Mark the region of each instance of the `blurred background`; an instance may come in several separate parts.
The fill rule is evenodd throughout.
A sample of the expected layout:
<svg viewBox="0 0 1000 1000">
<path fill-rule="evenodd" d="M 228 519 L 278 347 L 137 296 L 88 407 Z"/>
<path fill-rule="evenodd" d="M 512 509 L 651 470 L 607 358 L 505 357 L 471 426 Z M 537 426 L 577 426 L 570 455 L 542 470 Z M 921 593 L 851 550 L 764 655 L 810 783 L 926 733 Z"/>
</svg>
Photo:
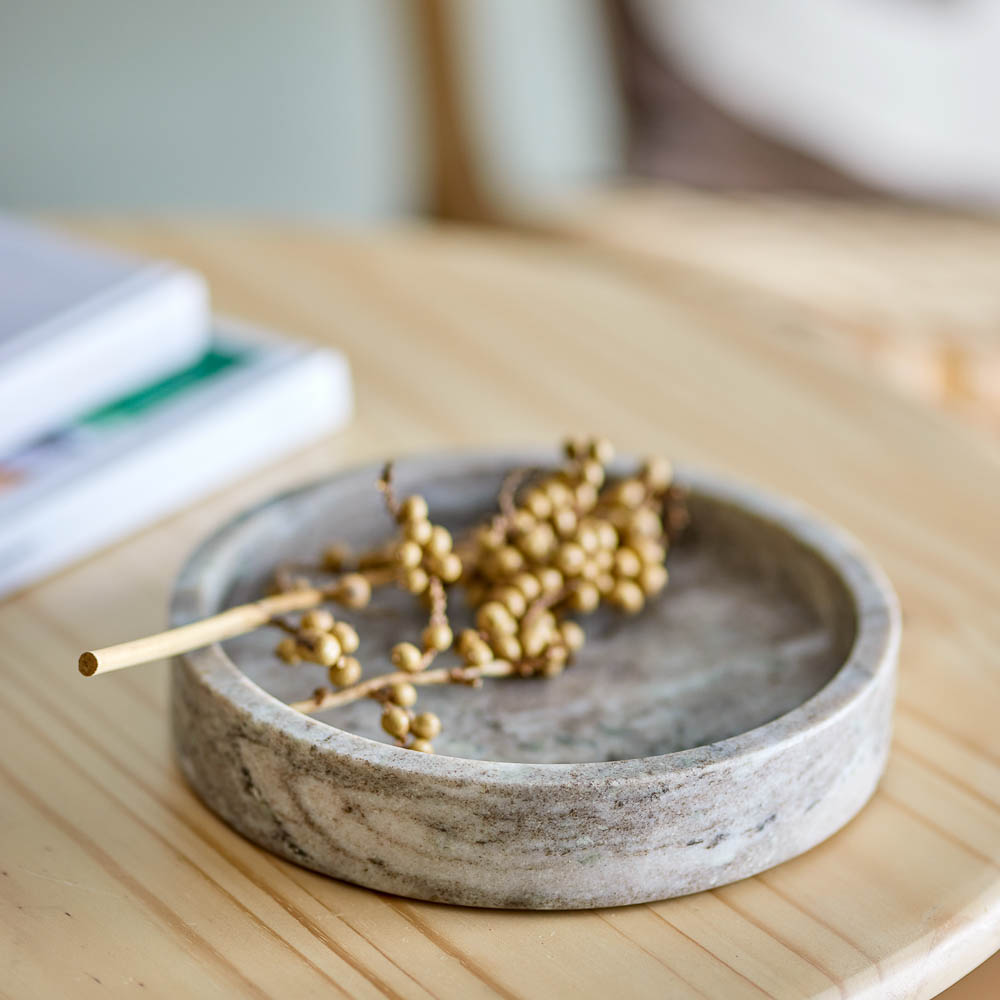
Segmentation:
<svg viewBox="0 0 1000 1000">
<path fill-rule="evenodd" d="M 241 217 L 348 228 L 439 220 L 552 235 L 649 262 L 670 261 L 770 292 L 817 334 L 883 373 L 887 385 L 943 408 L 994 440 L 1000 429 L 1000 226 L 1000 5 L 992 0 L 713 0 L 284 0 L 134 2 L 130 0 L 0 0 L 0 209 L 63 220 L 77 216 Z M 993 996 L 1000 974 L 955 986 L 954 997 Z"/>
<path fill-rule="evenodd" d="M 991 264 L 1000 241 L 986 220 L 1000 202 L 1000 6 L 988 0 L 834 0 L 821 4 L 760 0 L 353 0 L 175 2 L 0 0 L 0 207 L 31 212 L 234 215 L 353 226 L 426 216 L 489 225 L 545 226 L 654 259 L 670 258 L 761 286 L 806 310 L 814 322 L 877 365 L 894 383 L 995 430 L 1000 427 L 1000 289 Z"/>
<path fill-rule="evenodd" d="M 489 210 L 476 199 L 509 207 L 629 173 L 716 189 L 807 191 L 855 197 L 876 192 L 980 207 L 1000 202 L 1000 133 L 997 129 L 999 7 L 988 0 L 844 0 L 809 6 L 786 0 L 697 2 L 693 0 L 296 0 L 279 6 L 260 2 L 152 3 L 100 0 L 85 4 L 4 0 L 0 55 L 0 121 L 5 149 L 0 168 L 0 190 L 7 205 L 28 208 L 212 211 L 357 221 L 428 212 L 477 217 Z"/>
<path fill-rule="evenodd" d="M 488 211 L 477 199 L 509 207 L 630 173 L 716 189 L 806 191 L 857 197 L 874 192 L 974 206 L 996 205 L 1000 198 L 1000 136 L 997 126 L 999 8 L 988 0 L 844 0 L 809 6 L 786 0 L 696 2 L 689 0 L 294 0 L 281 6 L 259 2 L 151 3 L 99 0 L 86 4 L 3 0 L 0 39 L 0 126 L 4 141 L 0 187 L 6 205 L 28 208 L 212 211 L 360 222 L 423 212 L 475 216 Z"/>
</svg>

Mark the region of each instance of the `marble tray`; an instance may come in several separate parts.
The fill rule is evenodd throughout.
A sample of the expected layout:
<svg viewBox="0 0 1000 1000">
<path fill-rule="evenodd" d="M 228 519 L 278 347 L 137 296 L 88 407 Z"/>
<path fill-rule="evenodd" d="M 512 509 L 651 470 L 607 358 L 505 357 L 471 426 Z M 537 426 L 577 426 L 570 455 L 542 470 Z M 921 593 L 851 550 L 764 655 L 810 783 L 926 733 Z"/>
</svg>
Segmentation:
<svg viewBox="0 0 1000 1000">
<path fill-rule="evenodd" d="M 794 504 L 692 469 L 678 474 L 690 490 L 692 528 L 668 558 L 672 583 L 635 619 L 602 612 L 585 621 L 588 643 L 574 666 L 559 678 L 491 681 L 481 689 L 422 689 L 420 705 L 439 713 L 446 727 L 433 757 L 383 743 L 375 704 L 362 702 L 309 718 L 283 703 L 306 696 L 324 679 L 321 667 L 288 668 L 271 655 L 276 637 L 270 629 L 179 657 L 172 673 L 173 734 L 181 769 L 195 791 L 225 821 L 256 843 L 303 866 L 375 889 L 422 899 L 488 907 L 585 908 L 665 898 L 728 883 L 771 867 L 815 846 L 850 820 L 871 796 L 887 757 L 900 625 L 891 585 L 851 538 Z M 383 539 L 392 528 L 373 490 L 378 466 L 352 471 L 277 497 L 226 524 L 200 547 L 182 570 L 173 596 L 171 622 L 178 625 L 260 595 L 276 562 L 312 555 L 333 538 L 348 537 L 360 547 Z M 399 490 L 425 493 L 436 518 L 458 532 L 491 510 L 499 482 L 511 467 L 555 462 L 537 454 L 427 456 L 398 464 Z M 382 673 L 391 643 L 417 633 L 422 618 L 408 596 L 392 592 L 362 612 L 344 613 L 362 632 L 361 661 Z"/>
</svg>

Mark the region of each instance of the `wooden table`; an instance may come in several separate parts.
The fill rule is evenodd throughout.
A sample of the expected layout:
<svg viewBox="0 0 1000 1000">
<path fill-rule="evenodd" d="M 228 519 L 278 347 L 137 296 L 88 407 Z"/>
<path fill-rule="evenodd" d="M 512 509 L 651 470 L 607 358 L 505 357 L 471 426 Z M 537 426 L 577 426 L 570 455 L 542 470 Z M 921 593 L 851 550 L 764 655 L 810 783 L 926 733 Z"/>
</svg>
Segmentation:
<svg viewBox="0 0 1000 1000">
<path fill-rule="evenodd" d="M 354 365 L 359 408 L 352 428 L 0 605 L 0 777 L 3 789 L 0 993 L 16 997 L 158 996 L 623 997 L 932 997 L 1000 946 L 1000 464 L 995 447 L 925 408 L 893 396 L 876 376 L 796 327 L 775 299 L 673 267 L 638 268 L 594 248 L 431 227 L 349 238 L 308 231 L 213 224 L 92 224 L 84 228 L 124 246 L 174 256 L 208 275 L 218 308 L 345 348 Z M 608 911 L 568 913 L 489 912 L 412 902 L 337 883 L 277 860 L 240 839 L 205 810 L 183 784 L 169 752 L 164 664 L 85 682 L 74 671 L 78 651 L 160 628 L 171 577 L 194 542 L 222 518 L 279 488 L 356 461 L 415 449 L 550 441 L 570 429 L 598 429 L 631 450 L 655 449 L 730 471 L 802 498 L 864 538 L 900 589 L 906 621 L 894 749 L 882 788 L 856 821 L 810 854 L 748 881 L 692 897 Z"/>
<path fill-rule="evenodd" d="M 777 194 L 720 194 L 683 188 L 638 186 L 594 191 L 561 218 L 560 229 L 642 269 L 667 263 L 718 277 L 733 287 L 764 291 L 785 306 L 790 323 L 800 321 L 813 337 L 846 347 L 902 391 L 951 412 L 970 425 L 1000 435 L 1000 281 L 996 280 L 1000 245 L 999 220 L 899 204 L 829 200 Z"/>
</svg>

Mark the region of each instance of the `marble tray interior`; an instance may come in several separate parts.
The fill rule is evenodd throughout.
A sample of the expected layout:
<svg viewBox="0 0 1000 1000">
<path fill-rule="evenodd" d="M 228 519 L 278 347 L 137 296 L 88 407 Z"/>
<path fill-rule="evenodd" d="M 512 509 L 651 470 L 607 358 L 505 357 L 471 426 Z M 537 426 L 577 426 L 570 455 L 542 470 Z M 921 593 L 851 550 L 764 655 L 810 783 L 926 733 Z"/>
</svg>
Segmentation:
<svg viewBox="0 0 1000 1000">
<path fill-rule="evenodd" d="M 583 620 L 589 640 L 573 666 L 559 678 L 489 681 L 478 691 L 460 687 L 421 688 L 420 707 L 438 712 L 445 726 L 438 751 L 454 756 L 516 762 L 569 762 L 614 760 L 650 756 L 710 743 L 765 724 L 814 695 L 835 674 L 854 640 L 853 612 L 838 580 L 813 554 L 774 526 L 710 497 L 691 496 L 693 526 L 686 539 L 669 554 L 670 587 L 635 618 L 604 611 Z M 329 481 L 273 502 L 246 520 L 220 608 L 251 599 L 263 593 L 273 565 L 290 557 L 308 558 L 333 539 L 348 538 L 364 547 L 384 538 L 393 528 L 369 479 Z M 503 470 L 471 461 L 467 470 L 428 481 L 399 470 L 401 494 L 418 489 L 426 495 L 436 518 L 458 532 L 491 511 Z M 363 639 L 359 655 L 368 676 L 388 670 L 388 650 L 396 640 L 418 636 L 424 617 L 410 596 L 388 589 L 366 611 L 337 613 L 356 624 Z M 284 701 L 305 697 L 326 679 L 323 669 L 314 665 L 285 666 L 272 655 L 278 633 L 267 629 L 223 643 L 230 657 L 257 684 Z M 317 716 L 331 725 L 381 741 L 377 705 L 364 701 Z M 465 608 L 456 606 L 453 617 L 458 628 L 469 620 Z"/>
</svg>

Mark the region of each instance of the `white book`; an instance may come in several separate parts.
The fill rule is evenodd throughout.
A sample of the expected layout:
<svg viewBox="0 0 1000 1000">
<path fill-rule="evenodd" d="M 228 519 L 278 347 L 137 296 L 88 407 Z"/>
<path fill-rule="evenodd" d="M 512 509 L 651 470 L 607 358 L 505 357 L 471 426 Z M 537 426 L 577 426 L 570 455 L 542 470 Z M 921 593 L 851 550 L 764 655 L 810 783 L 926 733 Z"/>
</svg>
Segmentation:
<svg viewBox="0 0 1000 1000">
<path fill-rule="evenodd" d="M 182 367 L 204 352 L 209 337 L 210 315 L 206 285 L 198 275 L 168 263 L 141 260 L 98 248 L 53 231 L 0 214 L 0 455 L 5 453 L 99 404 L 147 382 L 166 371 Z"/>
<path fill-rule="evenodd" d="M 86 415 L 16 453 L 0 460 L 0 595 L 18 589 L 176 509 L 246 473 L 347 423 L 353 410 L 350 371 L 346 360 L 339 352 L 297 345 L 242 325 L 226 322 L 216 326 L 209 350 L 195 364 Z"/>
</svg>

